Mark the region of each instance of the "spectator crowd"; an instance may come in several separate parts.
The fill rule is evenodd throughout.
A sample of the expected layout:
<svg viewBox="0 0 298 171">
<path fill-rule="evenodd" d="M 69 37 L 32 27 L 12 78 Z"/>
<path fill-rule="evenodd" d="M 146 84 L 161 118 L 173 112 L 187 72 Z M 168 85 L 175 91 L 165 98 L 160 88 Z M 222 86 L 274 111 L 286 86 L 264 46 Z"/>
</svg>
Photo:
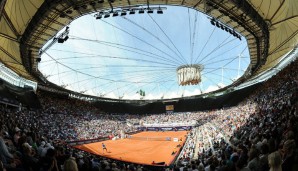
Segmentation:
<svg viewBox="0 0 298 171">
<path fill-rule="evenodd" d="M 39 99 L 42 105 L 42 109 L 34 111 L 24 109 L 20 111 L 12 107 L 1 105 L 0 118 L 0 170 L 35 171 L 49 171 L 53 170 L 58 171 L 63 170 L 67 171 L 86 170 L 151 170 L 144 166 L 103 158 L 72 149 L 64 142 L 98 138 L 111 135 L 116 136 L 122 131 L 127 132 L 137 131 L 137 125 L 148 124 L 168 124 L 175 123 L 186 124 L 196 120 L 196 125 L 188 136 L 188 140 L 183 147 L 176 163 L 171 166 L 157 168 L 161 170 L 214 171 L 289 171 L 298 170 L 297 164 L 297 143 L 298 115 L 297 111 L 298 85 L 298 62 L 296 61 L 269 80 L 265 82 L 247 98 L 236 106 L 208 111 L 162 114 L 139 115 L 121 114 L 111 114 L 103 113 L 88 102 L 72 99 L 61 99 L 44 92 L 39 92 Z"/>
</svg>

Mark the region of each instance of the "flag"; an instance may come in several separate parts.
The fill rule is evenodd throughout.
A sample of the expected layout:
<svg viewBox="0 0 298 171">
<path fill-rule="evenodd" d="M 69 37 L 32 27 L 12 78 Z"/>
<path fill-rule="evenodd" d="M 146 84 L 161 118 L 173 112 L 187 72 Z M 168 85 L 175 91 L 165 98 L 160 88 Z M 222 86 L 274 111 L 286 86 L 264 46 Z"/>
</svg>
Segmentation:
<svg viewBox="0 0 298 171">
<path fill-rule="evenodd" d="M 141 96 L 145 96 L 145 90 L 144 92 L 141 88 L 140 90 L 135 93 L 141 94 L 139 95 Z"/>
</svg>

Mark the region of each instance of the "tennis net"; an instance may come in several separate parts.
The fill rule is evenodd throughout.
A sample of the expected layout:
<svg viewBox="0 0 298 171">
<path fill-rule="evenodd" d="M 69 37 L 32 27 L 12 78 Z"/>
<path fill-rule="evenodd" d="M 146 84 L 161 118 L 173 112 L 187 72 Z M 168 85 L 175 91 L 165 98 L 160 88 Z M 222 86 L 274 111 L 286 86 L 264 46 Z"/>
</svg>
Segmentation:
<svg viewBox="0 0 298 171">
<path fill-rule="evenodd" d="M 138 136 L 128 135 L 127 138 L 130 139 L 136 140 L 149 141 L 170 141 L 173 139 L 170 137 L 142 137 Z"/>
</svg>

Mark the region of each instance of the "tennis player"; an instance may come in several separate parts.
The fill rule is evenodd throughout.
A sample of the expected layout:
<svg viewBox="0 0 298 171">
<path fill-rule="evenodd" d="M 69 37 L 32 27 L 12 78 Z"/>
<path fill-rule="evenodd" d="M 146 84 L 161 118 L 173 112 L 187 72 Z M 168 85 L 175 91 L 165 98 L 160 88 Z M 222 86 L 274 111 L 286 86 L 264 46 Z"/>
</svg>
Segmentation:
<svg viewBox="0 0 298 171">
<path fill-rule="evenodd" d="M 105 144 L 103 142 L 102 145 L 103 154 L 105 149 L 107 153 L 108 152 Z"/>
</svg>

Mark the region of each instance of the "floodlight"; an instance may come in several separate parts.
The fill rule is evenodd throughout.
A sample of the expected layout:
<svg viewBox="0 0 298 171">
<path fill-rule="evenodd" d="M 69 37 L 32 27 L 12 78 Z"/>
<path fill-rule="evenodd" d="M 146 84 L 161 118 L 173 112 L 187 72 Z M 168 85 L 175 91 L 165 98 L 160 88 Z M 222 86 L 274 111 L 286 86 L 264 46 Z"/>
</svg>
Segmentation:
<svg viewBox="0 0 298 171">
<path fill-rule="evenodd" d="M 122 11 L 121 14 L 121 16 L 123 16 L 127 14 L 126 11 Z"/>
<path fill-rule="evenodd" d="M 144 14 L 144 9 L 140 9 L 139 12 L 139 14 Z"/>
<path fill-rule="evenodd" d="M 216 27 L 220 28 L 220 24 L 217 20 L 216 23 Z"/>
<path fill-rule="evenodd" d="M 153 12 L 153 10 L 149 8 L 147 12 L 148 13 L 152 14 Z"/>
<path fill-rule="evenodd" d="M 69 37 L 68 34 L 66 37 L 65 35 L 64 41 L 67 41 Z"/>
<path fill-rule="evenodd" d="M 160 7 L 157 11 L 157 14 L 163 14 L 163 12 L 161 8 Z"/>
<path fill-rule="evenodd" d="M 132 8 L 129 12 L 129 14 L 135 14 L 135 10 L 133 9 Z"/>
<path fill-rule="evenodd" d="M 214 18 L 213 17 L 210 21 L 212 25 L 215 25 L 215 21 L 216 22 Z"/>
<path fill-rule="evenodd" d="M 106 18 L 110 17 L 110 13 L 106 13 L 104 16 L 104 18 Z"/>
<path fill-rule="evenodd" d="M 113 18 L 114 17 L 119 15 L 118 12 L 114 12 L 113 14 Z"/>
<path fill-rule="evenodd" d="M 65 40 L 62 38 L 58 38 L 58 43 L 64 43 Z"/>
</svg>

